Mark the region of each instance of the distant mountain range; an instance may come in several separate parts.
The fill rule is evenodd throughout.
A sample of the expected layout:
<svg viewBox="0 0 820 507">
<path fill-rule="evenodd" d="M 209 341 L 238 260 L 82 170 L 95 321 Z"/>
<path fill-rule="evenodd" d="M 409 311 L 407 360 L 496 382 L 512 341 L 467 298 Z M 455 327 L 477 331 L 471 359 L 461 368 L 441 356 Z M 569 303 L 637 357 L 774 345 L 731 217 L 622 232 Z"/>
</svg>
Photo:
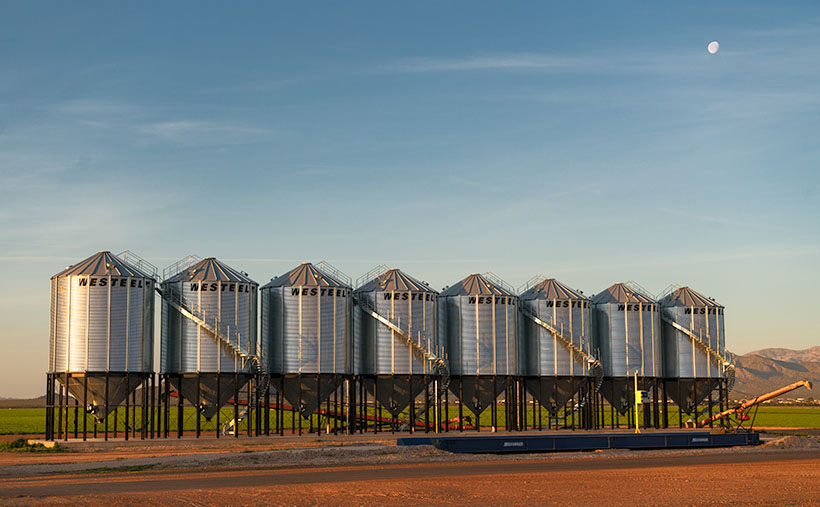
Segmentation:
<svg viewBox="0 0 820 507">
<path fill-rule="evenodd" d="M 734 389 L 730 394 L 730 399 L 747 398 L 766 393 L 800 380 L 810 380 L 814 385 L 814 390 L 810 391 L 802 388 L 782 396 L 787 399 L 804 398 L 820 398 L 820 386 L 820 346 L 798 351 L 781 348 L 764 349 L 736 357 L 737 381 Z"/>
<path fill-rule="evenodd" d="M 746 356 L 755 355 L 780 361 L 795 362 L 820 362 L 820 345 L 802 350 L 795 350 L 783 348 L 768 348 L 748 353 Z"/>
</svg>

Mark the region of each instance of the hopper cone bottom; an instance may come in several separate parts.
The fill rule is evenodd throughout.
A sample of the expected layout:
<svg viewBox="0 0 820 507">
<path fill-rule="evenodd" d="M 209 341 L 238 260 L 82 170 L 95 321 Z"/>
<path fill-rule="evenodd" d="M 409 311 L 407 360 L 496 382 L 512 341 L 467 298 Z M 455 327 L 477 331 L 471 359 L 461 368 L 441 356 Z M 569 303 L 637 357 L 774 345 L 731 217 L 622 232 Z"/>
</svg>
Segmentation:
<svg viewBox="0 0 820 507">
<path fill-rule="evenodd" d="M 495 399 L 502 393 L 507 386 L 506 378 L 496 378 L 494 384 L 493 377 L 466 376 L 450 377 L 449 389 L 460 402 L 477 416 L 490 406 Z"/>
<path fill-rule="evenodd" d="M 285 375 L 281 380 L 272 380 L 272 388 L 282 389 L 284 398 L 300 413 L 303 418 L 309 418 L 329 396 L 335 392 L 343 382 L 343 377 L 333 374 L 297 374 L 293 375 Z"/>
<path fill-rule="evenodd" d="M 394 417 L 398 416 L 425 388 L 432 380 L 428 378 L 428 383 L 425 383 L 423 375 L 381 375 L 374 377 L 364 378 L 363 380 L 365 387 L 372 396 L 374 392 L 374 383 L 377 401 Z"/>
<path fill-rule="evenodd" d="M 604 380 L 599 391 L 610 404 L 620 415 L 624 415 L 632 408 L 633 400 L 634 380 L 629 378 L 624 377 L 622 378 L 612 378 Z"/>
<path fill-rule="evenodd" d="M 243 389 L 252 376 L 246 373 L 202 373 L 199 374 L 200 404 L 203 416 L 209 421 L 221 407 L 226 405 L 234 396 L 236 390 L 240 390 L 240 400 Z M 184 399 L 193 405 L 197 405 L 197 374 L 184 374 L 182 378 L 176 377 L 171 374 L 169 378 L 172 385 L 180 392 Z M 219 399 L 217 399 L 217 377 L 219 385 Z"/>
<path fill-rule="evenodd" d="M 665 381 L 666 389 L 666 394 L 684 413 L 689 414 L 693 413 L 695 406 L 701 404 L 708 396 L 710 392 L 719 388 L 721 381 L 720 379 L 697 379 L 697 386 L 694 379 L 677 379 Z"/>
<path fill-rule="evenodd" d="M 67 389 L 79 402 L 83 401 L 85 378 L 88 377 L 87 392 L 87 404 L 93 406 L 93 414 L 98 421 L 103 421 L 109 413 L 122 404 L 126 398 L 138 388 L 144 377 L 145 373 L 108 373 L 108 411 L 105 407 L 106 373 L 99 374 L 69 374 Z M 65 378 L 56 373 L 55 375 L 61 384 L 65 384 Z"/>
<path fill-rule="evenodd" d="M 538 378 L 529 378 L 525 380 L 527 392 L 539 401 L 542 407 L 546 408 L 553 416 L 583 387 L 585 378 L 560 377 L 540 377 Z"/>
</svg>

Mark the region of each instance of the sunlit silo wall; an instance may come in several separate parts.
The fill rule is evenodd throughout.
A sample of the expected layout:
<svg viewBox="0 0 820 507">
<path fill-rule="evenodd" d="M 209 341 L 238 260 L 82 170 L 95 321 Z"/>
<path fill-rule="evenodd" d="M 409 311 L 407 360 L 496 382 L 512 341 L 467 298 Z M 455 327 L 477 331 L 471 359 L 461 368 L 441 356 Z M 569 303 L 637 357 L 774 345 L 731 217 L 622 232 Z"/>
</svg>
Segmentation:
<svg viewBox="0 0 820 507">
<path fill-rule="evenodd" d="M 163 295 L 161 369 L 189 401 L 199 399 L 206 417 L 210 418 L 218 408 L 234 395 L 237 381 L 240 389 L 252 375 L 250 362 L 243 361 L 237 351 L 247 355 L 255 355 L 257 347 L 257 296 L 258 284 L 245 273 L 229 266 L 212 257 L 200 260 L 197 256 L 190 256 L 165 270 L 166 277 L 161 286 Z M 182 310 L 190 311 L 192 317 Z"/>
<path fill-rule="evenodd" d="M 352 289 L 348 278 L 327 264 L 314 265 L 310 263 L 304 263 L 262 286 L 262 316 L 261 337 L 262 355 L 268 363 L 270 373 L 279 377 L 272 381 L 272 386 L 282 391 L 285 397 L 306 416 L 315 411 L 320 403 L 337 389 L 343 376 L 352 373 Z"/>
<path fill-rule="evenodd" d="M 672 291 L 660 300 L 662 315 L 665 375 L 667 379 L 667 395 L 688 413 L 714 389 L 720 385 L 713 380 L 725 378 L 726 373 L 726 365 L 724 361 L 726 355 L 725 344 L 724 307 L 713 300 L 687 287 L 681 287 Z"/>
<path fill-rule="evenodd" d="M 421 348 L 438 356 L 440 352 L 437 335 L 437 303 L 438 293 L 426 284 L 415 279 L 398 269 L 379 267 L 363 277 L 354 293 L 354 373 L 361 375 L 365 386 L 371 394 L 375 394 L 379 402 L 394 415 L 400 412 L 425 388 L 424 375 L 430 373 L 430 364 L 414 354 L 403 337 L 398 332 L 376 318 L 372 312 L 390 321 Z"/>
<path fill-rule="evenodd" d="M 592 333 L 591 302 L 579 291 L 571 288 L 552 278 L 535 277 L 520 297 L 521 304 L 521 342 L 522 374 L 527 376 L 526 385 L 528 392 L 539 400 L 550 412 L 554 413 L 585 385 L 585 380 L 594 374 L 591 370 L 592 348 Z M 585 355 L 573 353 L 567 342 L 581 350 Z"/>
<path fill-rule="evenodd" d="M 592 297 L 596 326 L 596 343 L 599 350 L 606 380 L 600 392 L 622 413 L 628 411 L 631 390 L 627 378 L 631 378 L 636 373 L 641 379 L 662 377 L 660 313 L 658 304 L 650 297 L 637 291 L 622 283 L 617 283 Z"/>
<path fill-rule="evenodd" d="M 499 280 L 491 280 L 488 275 L 472 274 L 443 291 L 438 298 L 439 310 L 439 337 L 443 339 L 450 369 L 450 390 L 477 415 L 506 388 L 505 377 L 518 374 L 518 297 Z"/>
<path fill-rule="evenodd" d="M 519 295 L 522 307 L 555 329 L 587 354 L 591 354 L 591 303 L 581 292 L 574 290 L 552 278 L 546 278 Z M 522 349 L 523 366 L 526 374 L 541 376 L 584 376 L 589 374 L 588 365 L 574 358 L 570 351 L 553 332 L 539 325 L 529 318 L 523 318 Z"/>
<path fill-rule="evenodd" d="M 65 269 L 51 278 L 51 308 L 49 352 L 49 371 L 62 383 L 67 383 L 69 391 L 79 400 L 86 398 L 97 418 L 102 419 L 107 415 L 105 405 L 111 411 L 124 400 L 140 383 L 144 375 L 153 371 L 154 276 L 108 251 L 101 251 L 82 261 Z"/>
</svg>

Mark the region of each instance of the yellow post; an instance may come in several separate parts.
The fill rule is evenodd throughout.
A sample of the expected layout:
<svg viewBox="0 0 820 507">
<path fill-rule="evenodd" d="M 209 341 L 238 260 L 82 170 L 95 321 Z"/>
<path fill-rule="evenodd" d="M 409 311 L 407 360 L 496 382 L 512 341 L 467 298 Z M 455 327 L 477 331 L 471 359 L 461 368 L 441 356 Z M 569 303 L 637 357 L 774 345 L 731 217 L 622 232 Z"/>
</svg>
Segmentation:
<svg viewBox="0 0 820 507">
<path fill-rule="evenodd" d="M 634 405 L 635 415 L 634 414 L 635 421 L 635 434 L 640 433 L 639 426 L 639 401 L 640 403 L 639 396 L 640 394 L 638 390 L 637 369 L 634 375 Z"/>
</svg>

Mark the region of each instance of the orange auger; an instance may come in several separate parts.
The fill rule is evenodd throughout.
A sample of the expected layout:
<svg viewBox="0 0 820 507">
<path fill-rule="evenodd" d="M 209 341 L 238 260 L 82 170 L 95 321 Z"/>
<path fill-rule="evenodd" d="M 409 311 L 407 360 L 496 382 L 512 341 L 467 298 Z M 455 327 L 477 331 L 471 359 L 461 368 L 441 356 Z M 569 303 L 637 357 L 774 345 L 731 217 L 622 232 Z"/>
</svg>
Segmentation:
<svg viewBox="0 0 820 507">
<path fill-rule="evenodd" d="M 753 398 L 713 416 L 700 421 L 696 426 L 703 427 L 709 424 L 729 415 L 749 409 L 751 407 L 789 392 L 804 386 L 808 389 L 812 388 L 811 382 L 807 380 L 802 380 L 779 389 Z"/>
</svg>

